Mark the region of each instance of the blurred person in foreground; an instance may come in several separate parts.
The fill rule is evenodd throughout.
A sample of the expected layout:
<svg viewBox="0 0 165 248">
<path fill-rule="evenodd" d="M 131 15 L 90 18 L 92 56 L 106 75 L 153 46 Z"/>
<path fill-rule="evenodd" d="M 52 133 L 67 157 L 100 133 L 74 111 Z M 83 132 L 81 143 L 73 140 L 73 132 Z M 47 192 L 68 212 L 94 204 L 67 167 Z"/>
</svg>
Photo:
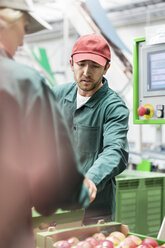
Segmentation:
<svg viewBox="0 0 165 248">
<path fill-rule="evenodd" d="M 86 208 L 83 222 L 85 225 L 97 223 L 101 219 L 107 222 L 115 219 L 115 200 L 116 188 L 115 177 L 126 168 L 128 160 L 128 144 L 127 140 L 128 122 L 129 113 L 128 109 L 123 101 L 116 92 L 109 88 L 107 79 L 104 76 L 110 67 L 111 53 L 109 45 L 103 36 L 95 34 L 88 34 L 80 37 L 75 43 L 72 51 L 70 63 L 74 76 L 75 82 L 61 85 L 53 88 L 55 95 L 68 122 L 68 125 L 74 137 L 74 143 L 78 153 L 82 170 L 86 178 L 83 180 L 89 189 L 91 200 L 91 204 Z"/>
<path fill-rule="evenodd" d="M 23 41 L 24 35 L 39 31 L 45 28 L 49 28 L 48 24 L 38 18 L 29 6 L 30 1 L 24 0 L 0 0 L 0 198 L 1 202 L 0 207 L 0 248 L 35 248 L 32 226 L 31 208 L 34 206 L 37 211 L 44 215 L 48 215 L 54 212 L 58 208 L 68 209 L 87 206 L 89 202 L 89 194 L 87 189 L 83 182 L 84 178 L 78 170 L 76 161 L 70 139 L 68 135 L 65 123 L 55 102 L 56 102 L 54 95 L 47 85 L 43 77 L 36 71 L 29 67 L 20 64 L 14 61 L 13 57 L 18 47 L 23 45 Z"/>
</svg>

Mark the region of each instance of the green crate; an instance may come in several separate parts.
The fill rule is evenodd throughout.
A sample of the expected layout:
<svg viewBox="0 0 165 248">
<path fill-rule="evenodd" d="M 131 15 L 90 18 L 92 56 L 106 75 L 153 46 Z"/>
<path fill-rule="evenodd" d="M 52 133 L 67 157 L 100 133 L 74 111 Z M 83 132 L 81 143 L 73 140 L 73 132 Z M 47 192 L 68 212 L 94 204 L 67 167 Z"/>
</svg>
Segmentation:
<svg viewBox="0 0 165 248">
<path fill-rule="evenodd" d="M 126 170 L 116 178 L 116 184 L 117 188 L 116 193 L 116 221 L 127 224 L 131 232 L 139 233 L 139 234 L 151 236 L 156 237 L 159 231 L 163 218 L 165 215 L 165 177 L 164 173 L 148 172 Z"/>
<path fill-rule="evenodd" d="M 32 213 L 33 229 L 35 233 L 41 231 L 45 231 L 50 226 L 55 226 L 57 230 L 58 229 L 64 228 L 64 226 L 67 227 L 78 226 L 82 224 L 82 221 L 84 213 L 84 209 L 79 209 L 72 211 L 64 211 L 60 209 L 58 209 L 55 213 L 50 216 L 45 217 L 45 216 L 40 215 L 35 209 L 32 209 Z"/>
<path fill-rule="evenodd" d="M 72 237 L 76 237 L 82 240 L 88 237 L 93 235 L 95 233 L 99 232 L 103 232 L 106 236 L 110 233 L 114 231 L 120 231 L 124 233 L 126 236 L 128 233 L 128 228 L 127 226 L 120 223 L 112 222 L 108 223 L 106 223 L 91 225 L 68 228 L 65 228 L 60 230 L 56 230 L 50 231 L 52 230 L 48 230 L 45 232 L 39 232 L 37 233 L 37 237 L 36 244 L 37 248 L 53 248 L 53 244 L 55 241 L 68 239 L 68 238 Z"/>
<path fill-rule="evenodd" d="M 152 162 L 145 159 L 142 159 L 142 162 L 138 164 L 137 165 L 137 171 L 149 171 L 147 172 L 151 171 Z"/>
<path fill-rule="evenodd" d="M 113 222 L 108 222 L 110 223 L 106 223 L 91 225 L 83 226 L 79 227 L 66 229 L 60 230 L 55 230 L 53 231 L 47 230 L 47 232 L 38 233 L 37 236 L 37 240 L 36 242 L 37 248 L 53 248 L 53 243 L 59 240 L 65 240 L 71 237 L 76 237 L 80 239 L 78 240 L 83 240 L 88 237 L 92 236 L 94 233 L 98 232 L 102 232 L 106 236 L 108 236 L 111 232 L 118 231 L 122 232 L 125 236 L 131 235 L 135 235 L 141 238 L 142 240 L 148 237 L 148 236 L 141 235 L 136 233 L 131 233 L 129 230 L 128 226 L 124 224 Z M 164 244 L 165 242 L 165 241 L 161 240 L 155 239 L 158 243 L 160 245 Z"/>
</svg>

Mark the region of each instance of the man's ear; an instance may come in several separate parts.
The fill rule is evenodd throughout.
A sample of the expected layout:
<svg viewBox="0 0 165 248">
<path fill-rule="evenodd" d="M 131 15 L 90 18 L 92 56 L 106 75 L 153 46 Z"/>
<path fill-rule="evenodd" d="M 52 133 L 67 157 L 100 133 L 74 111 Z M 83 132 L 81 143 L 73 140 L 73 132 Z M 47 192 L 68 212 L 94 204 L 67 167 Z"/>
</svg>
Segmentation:
<svg viewBox="0 0 165 248">
<path fill-rule="evenodd" d="M 104 71 L 104 76 L 110 67 L 110 63 L 108 63 L 105 68 Z"/>
<path fill-rule="evenodd" d="M 73 72 L 73 63 L 74 63 L 72 58 L 71 60 L 70 58 L 70 65 Z"/>
</svg>

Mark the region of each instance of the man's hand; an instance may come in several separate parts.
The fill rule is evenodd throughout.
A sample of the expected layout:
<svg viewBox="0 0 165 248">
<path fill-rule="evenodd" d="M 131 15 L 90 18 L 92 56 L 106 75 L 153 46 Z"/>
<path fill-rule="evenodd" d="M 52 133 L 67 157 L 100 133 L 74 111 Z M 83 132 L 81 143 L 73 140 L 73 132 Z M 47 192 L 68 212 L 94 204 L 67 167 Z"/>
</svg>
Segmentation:
<svg viewBox="0 0 165 248">
<path fill-rule="evenodd" d="M 97 191 L 97 188 L 94 182 L 92 181 L 87 177 L 85 177 L 84 182 L 84 183 L 88 189 L 89 190 L 90 198 L 90 203 L 95 199 Z"/>
</svg>

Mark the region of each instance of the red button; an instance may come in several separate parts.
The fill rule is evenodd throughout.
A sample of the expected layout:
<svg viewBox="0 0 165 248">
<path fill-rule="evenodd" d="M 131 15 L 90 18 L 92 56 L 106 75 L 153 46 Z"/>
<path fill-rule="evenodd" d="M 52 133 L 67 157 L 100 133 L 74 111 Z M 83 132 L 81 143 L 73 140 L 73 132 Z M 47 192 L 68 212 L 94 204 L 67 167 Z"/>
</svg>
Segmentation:
<svg viewBox="0 0 165 248">
<path fill-rule="evenodd" d="M 141 106 L 140 106 L 137 111 L 139 116 L 144 116 L 146 114 L 147 110 L 145 107 Z"/>
</svg>

